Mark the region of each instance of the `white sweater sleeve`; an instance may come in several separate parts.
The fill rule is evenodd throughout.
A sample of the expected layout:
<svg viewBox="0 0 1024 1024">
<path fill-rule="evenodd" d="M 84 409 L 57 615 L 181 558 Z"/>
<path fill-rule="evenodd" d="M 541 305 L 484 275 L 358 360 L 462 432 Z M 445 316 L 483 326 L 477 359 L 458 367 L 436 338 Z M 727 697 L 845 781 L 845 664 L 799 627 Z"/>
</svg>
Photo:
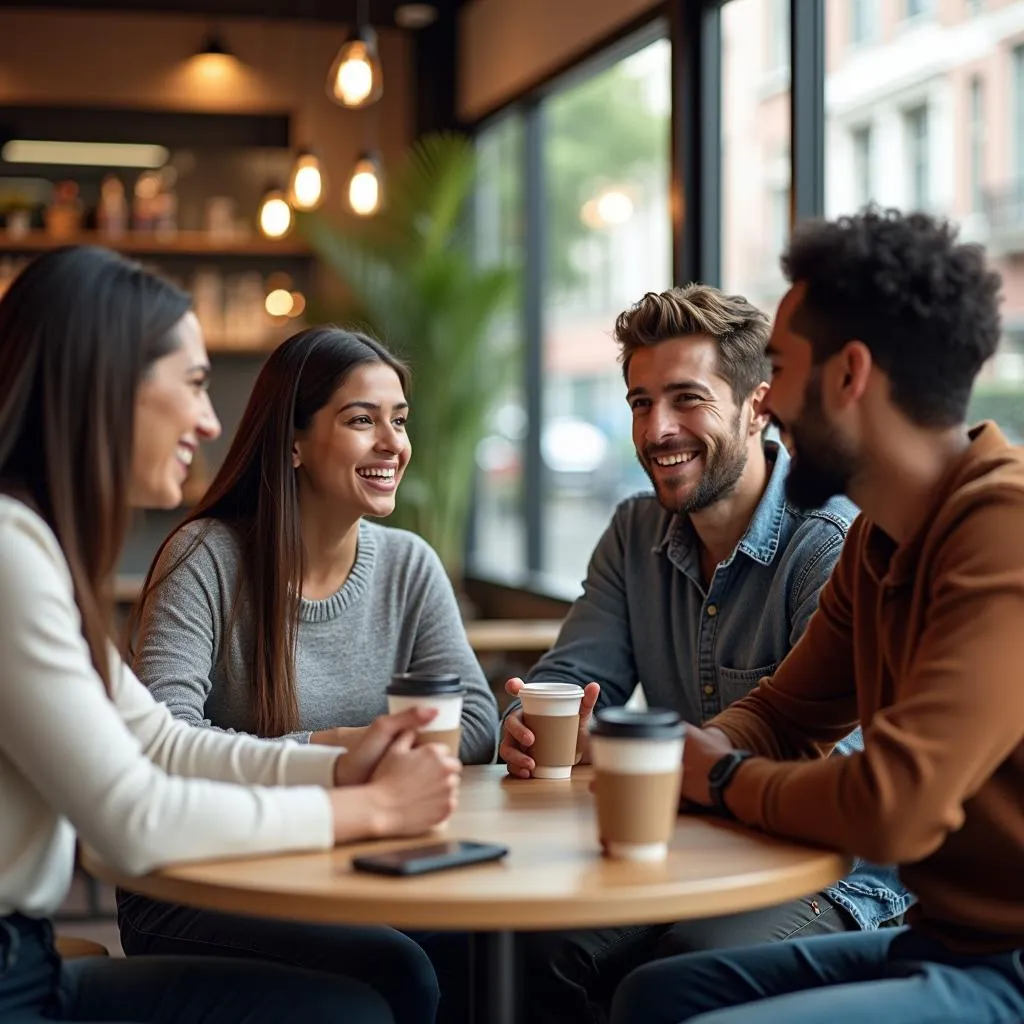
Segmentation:
<svg viewBox="0 0 1024 1024">
<path fill-rule="evenodd" d="M 167 706 L 156 699 L 119 657 L 116 662 L 120 670 L 115 686 L 115 699 L 119 713 L 139 741 L 146 756 L 171 774 L 240 783 L 277 786 L 332 785 L 336 761 L 343 748 L 264 740 L 246 735 L 201 729 L 174 718 Z"/>
<path fill-rule="evenodd" d="M 5 514 L 0 521 L 0 749 L 52 810 L 68 818 L 83 839 L 107 861 L 129 873 L 142 873 L 167 863 L 208 857 L 326 848 L 332 844 L 332 811 L 325 788 L 335 753 L 218 735 L 176 724 L 120 661 L 115 660 L 113 700 L 108 697 L 91 663 L 67 569 L 53 535 L 39 518 L 26 510 L 24 514 Z M 264 786 L 239 786 L 240 781 L 261 782 Z"/>
</svg>

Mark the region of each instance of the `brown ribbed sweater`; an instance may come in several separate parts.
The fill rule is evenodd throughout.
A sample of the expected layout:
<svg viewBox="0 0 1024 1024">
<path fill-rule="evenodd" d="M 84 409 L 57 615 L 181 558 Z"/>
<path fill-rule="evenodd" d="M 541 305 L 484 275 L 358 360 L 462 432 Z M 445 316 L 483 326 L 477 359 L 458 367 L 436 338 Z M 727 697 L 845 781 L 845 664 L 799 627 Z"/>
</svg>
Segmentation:
<svg viewBox="0 0 1024 1024">
<path fill-rule="evenodd" d="M 908 922 L 961 952 L 1003 950 L 1024 946 L 1024 449 L 1011 446 L 993 423 L 972 430 L 970 446 L 946 475 L 932 508 L 914 539 L 899 546 L 863 516 L 851 528 L 844 550 L 804 636 L 772 677 L 709 723 L 725 731 L 735 746 L 762 755 L 743 763 L 728 791 L 728 805 L 740 820 L 772 832 L 837 849 L 879 863 L 898 863 L 903 881 L 920 900 L 907 914 Z M 864 731 L 864 751 L 841 759 L 822 756 L 859 721 Z"/>
</svg>

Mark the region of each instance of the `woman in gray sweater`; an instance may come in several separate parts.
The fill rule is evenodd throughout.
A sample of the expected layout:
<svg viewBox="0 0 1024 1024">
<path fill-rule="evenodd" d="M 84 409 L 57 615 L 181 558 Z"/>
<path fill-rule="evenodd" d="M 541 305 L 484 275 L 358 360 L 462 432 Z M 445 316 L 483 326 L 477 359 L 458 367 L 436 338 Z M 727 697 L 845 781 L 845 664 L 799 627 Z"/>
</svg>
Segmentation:
<svg viewBox="0 0 1024 1024">
<path fill-rule="evenodd" d="M 199 727 L 316 744 L 347 745 L 386 708 L 385 687 L 395 672 L 458 673 L 466 685 L 460 757 L 466 764 L 492 761 L 497 737 L 497 705 L 466 637 L 452 586 L 436 554 L 419 536 L 366 521 L 390 515 L 410 454 L 407 368 L 376 341 L 364 335 L 322 326 L 296 334 L 272 353 L 260 373 L 223 466 L 199 504 L 159 551 L 139 604 L 134 665 L 137 675 L 177 718 Z M 398 1024 L 433 1020 L 436 992 L 426 999 L 421 988 L 395 993 L 387 981 L 422 958 L 423 985 L 437 985 L 419 945 L 388 928 L 349 928 L 264 921 L 161 904 L 134 894 L 118 893 L 119 923 L 125 953 L 235 952 L 355 975 L 387 994 Z"/>
</svg>

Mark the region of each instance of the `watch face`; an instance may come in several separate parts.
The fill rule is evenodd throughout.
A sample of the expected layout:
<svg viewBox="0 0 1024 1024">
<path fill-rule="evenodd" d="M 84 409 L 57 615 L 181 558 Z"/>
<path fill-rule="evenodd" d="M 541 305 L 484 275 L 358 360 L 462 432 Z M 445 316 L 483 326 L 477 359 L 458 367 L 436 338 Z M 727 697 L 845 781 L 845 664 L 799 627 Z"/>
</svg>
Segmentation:
<svg viewBox="0 0 1024 1024">
<path fill-rule="evenodd" d="M 735 754 L 729 753 L 720 758 L 712 767 L 709 773 L 709 783 L 714 784 L 720 781 L 723 777 L 727 775 L 735 759 Z"/>
</svg>

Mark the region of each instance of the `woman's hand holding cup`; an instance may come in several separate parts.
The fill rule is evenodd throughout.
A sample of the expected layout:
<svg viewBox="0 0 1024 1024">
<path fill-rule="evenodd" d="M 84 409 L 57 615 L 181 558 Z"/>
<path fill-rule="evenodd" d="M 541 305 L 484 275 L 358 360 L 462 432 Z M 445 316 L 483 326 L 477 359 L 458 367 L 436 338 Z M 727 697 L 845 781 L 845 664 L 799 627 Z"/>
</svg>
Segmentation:
<svg viewBox="0 0 1024 1024">
<path fill-rule="evenodd" d="M 410 836 L 420 834 L 447 821 L 457 806 L 462 763 L 443 744 L 431 743 L 416 747 L 416 733 L 410 730 L 402 733 L 389 748 L 377 767 L 365 789 L 372 808 L 372 832 L 379 836 Z"/>
<path fill-rule="evenodd" d="M 431 722 L 437 716 L 437 710 L 420 707 L 405 710 L 399 713 L 381 715 L 370 724 L 335 762 L 334 785 L 339 787 L 363 784 L 370 780 L 381 761 L 397 738 L 407 732 L 415 733 Z"/>
</svg>

